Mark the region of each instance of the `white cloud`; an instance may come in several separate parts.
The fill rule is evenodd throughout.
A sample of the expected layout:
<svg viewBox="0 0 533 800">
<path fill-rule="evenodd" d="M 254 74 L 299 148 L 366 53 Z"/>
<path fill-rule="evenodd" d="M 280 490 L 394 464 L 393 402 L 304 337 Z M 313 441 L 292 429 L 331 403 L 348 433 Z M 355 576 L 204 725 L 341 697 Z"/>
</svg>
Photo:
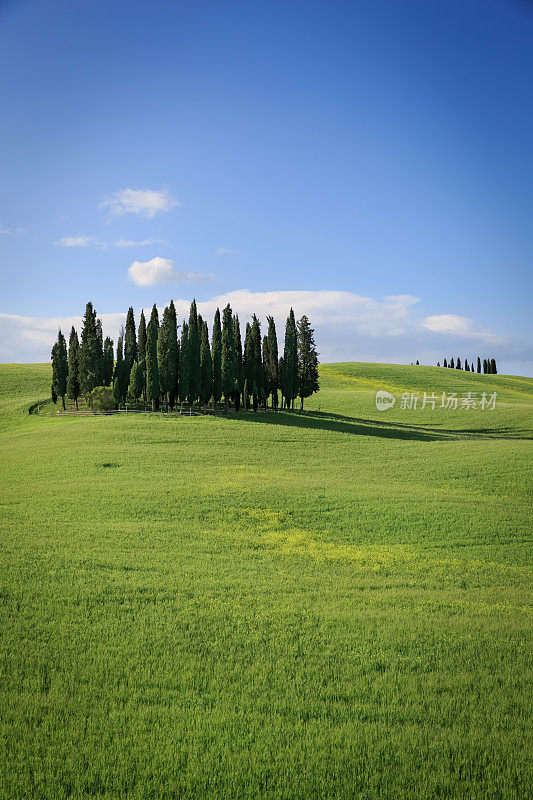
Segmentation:
<svg viewBox="0 0 533 800">
<path fill-rule="evenodd" d="M 78 236 L 63 237 L 53 243 L 62 247 L 83 247 L 87 248 L 94 247 L 101 249 L 107 249 L 107 243 L 100 241 L 93 237 L 89 236 L 78 235 Z"/>
<path fill-rule="evenodd" d="M 425 318 L 422 322 L 422 326 L 431 332 L 479 339 L 484 340 L 488 343 L 506 343 L 506 339 L 476 325 L 472 319 L 463 316 L 450 314 L 441 314 L 439 315 L 431 315 Z"/>
<path fill-rule="evenodd" d="M 67 338 L 73 325 L 80 334 L 83 315 L 46 318 L 30 317 L 0 313 L 0 350 L 3 360 L 26 362 L 30 361 L 49 361 L 51 349 L 57 337 L 59 327 Z M 110 335 L 116 341 L 120 327 L 125 323 L 126 313 L 97 314 L 102 321 L 105 336 Z"/>
<path fill-rule="evenodd" d="M 160 191 L 145 189 L 133 189 L 127 188 L 119 191 L 105 198 L 99 205 L 99 209 L 107 209 L 110 217 L 116 217 L 131 213 L 149 218 L 153 218 L 156 214 L 169 211 L 180 204 L 166 188 Z"/>
<path fill-rule="evenodd" d="M 221 255 L 241 255 L 243 251 L 234 249 L 228 249 L 220 247 L 221 248 L 218 248 L 216 252 Z"/>
<path fill-rule="evenodd" d="M 214 296 L 198 303 L 198 310 L 211 325 L 216 307 L 222 309 L 228 303 L 241 318 L 241 333 L 253 313 L 257 313 L 265 330 L 267 315 L 272 315 L 276 321 L 279 343 L 282 348 L 286 318 L 292 306 L 297 317 L 306 313 L 316 331 L 316 340 L 322 361 L 365 361 L 410 363 L 419 358 L 421 363 L 434 364 L 445 356 L 475 357 L 489 354 L 497 359 L 500 372 L 516 372 L 525 375 L 533 373 L 533 349 L 525 343 L 482 330 L 471 319 L 452 315 L 433 315 L 425 318 L 417 312 L 418 298 L 410 295 L 387 296 L 377 299 L 339 291 L 287 291 L 257 292 L 238 290 Z M 14 361 L 48 361 L 59 325 L 67 336 L 72 325 L 81 330 L 81 316 L 43 319 L 5 314 L 0 314 L 0 359 Z M 133 262 L 139 266 L 132 279 L 141 286 L 199 279 L 194 275 L 178 270 L 170 259 L 155 258 L 148 262 Z M 102 315 L 104 334 L 116 339 L 118 331 L 125 319 L 125 313 Z M 180 322 L 188 318 L 191 296 L 174 299 Z M 138 323 L 140 309 L 136 310 L 135 317 Z"/>
<path fill-rule="evenodd" d="M 115 240 L 114 245 L 115 247 L 120 248 L 141 247 L 158 244 L 165 244 L 167 240 L 163 239 L 145 239 L 141 241 L 129 240 L 124 239 Z"/>
<path fill-rule="evenodd" d="M 14 234 L 15 235 L 23 233 L 26 231 L 26 227 L 11 228 L 7 228 L 0 226 L 0 235 L 10 235 Z"/>
<path fill-rule="evenodd" d="M 214 276 L 201 273 L 191 273 L 177 268 L 172 260 L 166 258 L 156 257 L 146 262 L 134 261 L 129 268 L 128 273 L 129 278 L 138 286 L 150 286 L 164 283 L 197 282 L 213 280 Z"/>
</svg>

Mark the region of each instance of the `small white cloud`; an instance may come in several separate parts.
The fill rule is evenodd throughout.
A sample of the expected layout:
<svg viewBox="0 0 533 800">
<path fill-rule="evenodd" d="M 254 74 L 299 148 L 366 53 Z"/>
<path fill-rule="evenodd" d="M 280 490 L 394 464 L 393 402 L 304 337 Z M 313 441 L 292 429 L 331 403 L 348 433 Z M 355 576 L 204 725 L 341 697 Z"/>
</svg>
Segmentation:
<svg viewBox="0 0 533 800">
<path fill-rule="evenodd" d="M 131 214 L 153 218 L 156 214 L 169 211 L 180 204 L 166 188 L 160 191 L 145 189 L 131 189 L 127 188 L 105 198 L 99 205 L 99 209 L 107 209 L 111 218 Z"/>
<path fill-rule="evenodd" d="M 147 239 L 140 241 L 122 239 L 122 238 L 115 241 L 114 246 L 118 248 L 141 247 L 158 244 L 165 244 L 167 240 L 163 239 Z"/>
<path fill-rule="evenodd" d="M 128 274 L 129 278 L 138 286 L 150 286 L 163 283 L 196 282 L 213 280 L 214 276 L 209 274 L 197 273 L 191 273 L 177 268 L 171 259 L 157 257 L 145 262 L 135 261 L 129 266 Z"/>
<path fill-rule="evenodd" d="M 449 314 L 427 316 L 422 322 L 422 326 L 428 330 L 436 333 L 447 334 L 478 339 L 495 344 L 498 343 L 502 344 L 507 342 L 506 338 L 493 333 L 483 328 L 476 326 L 473 320 L 464 316 Z"/>
<path fill-rule="evenodd" d="M 63 237 L 53 243 L 63 247 L 96 247 L 100 249 L 104 249 L 108 246 L 106 243 L 89 236 L 72 236 L 68 237 Z"/>
<path fill-rule="evenodd" d="M 241 255 L 243 251 L 234 249 L 228 249 L 220 247 L 221 248 L 218 248 L 216 252 L 221 255 Z"/>
<path fill-rule="evenodd" d="M 0 235 L 15 235 L 20 234 L 26 231 L 26 228 L 22 227 L 14 228 L 7 228 L 0 226 Z"/>
</svg>

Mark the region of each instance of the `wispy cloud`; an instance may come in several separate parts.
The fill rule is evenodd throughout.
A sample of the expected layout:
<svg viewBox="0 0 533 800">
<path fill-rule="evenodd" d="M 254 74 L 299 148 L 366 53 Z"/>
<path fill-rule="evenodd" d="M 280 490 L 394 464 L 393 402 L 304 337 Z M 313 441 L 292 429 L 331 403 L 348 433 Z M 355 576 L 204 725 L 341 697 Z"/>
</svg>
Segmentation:
<svg viewBox="0 0 533 800">
<path fill-rule="evenodd" d="M 141 241 L 129 240 L 124 239 L 120 239 L 113 242 L 115 247 L 120 248 L 141 247 L 158 244 L 166 244 L 166 239 L 145 239 Z"/>
<path fill-rule="evenodd" d="M 470 318 L 458 315 L 448 314 L 440 314 L 427 316 L 422 322 L 422 326 L 428 330 L 435 333 L 472 338 L 495 344 L 505 342 L 505 338 L 479 326 Z"/>
<path fill-rule="evenodd" d="M 128 274 L 129 278 L 138 286 L 152 286 L 158 284 L 188 282 L 193 283 L 213 280 L 214 276 L 210 274 L 197 273 L 193 273 L 177 268 L 171 259 L 156 257 L 146 262 L 135 261 L 129 266 Z"/>
<path fill-rule="evenodd" d="M 533 372 L 533 348 L 526 343 L 483 329 L 471 319 L 451 314 L 424 316 L 418 312 L 418 298 L 412 295 L 387 296 L 377 299 L 341 291 L 288 291 L 254 292 L 244 289 L 217 295 L 198 303 L 198 309 L 204 319 L 212 321 L 216 307 L 222 309 L 228 302 L 244 323 L 256 312 L 265 327 L 267 314 L 275 317 L 279 340 L 282 344 L 287 315 L 292 306 L 297 317 L 307 314 L 316 330 L 316 339 L 322 361 L 370 361 L 410 363 L 419 358 L 421 363 L 434 364 L 445 356 L 476 358 L 477 354 L 496 357 L 501 372 L 516 371 L 527 375 Z M 5 360 L 34 361 L 47 360 L 59 326 L 67 333 L 73 324 L 80 330 L 81 316 L 46 319 L 0 314 L 0 359 Z M 157 284 L 169 284 L 207 280 L 212 277 L 178 270 L 171 259 L 156 258 L 146 262 L 133 262 L 130 268 L 130 277 L 137 285 L 147 287 Z M 105 334 L 114 338 L 125 318 L 124 313 L 102 315 Z M 186 291 L 185 295 L 174 299 L 180 322 L 189 316 L 190 293 Z"/>
<path fill-rule="evenodd" d="M 179 204 L 166 188 L 159 191 L 147 189 L 133 189 L 127 188 L 119 191 L 105 198 L 99 205 L 99 209 L 107 209 L 110 217 L 118 217 L 130 214 L 152 218 L 158 214 L 170 211 Z"/>
<path fill-rule="evenodd" d="M 233 249 L 228 249 L 220 247 L 216 249 L 217 254 L 224 255 L 241 255 L 242 251 L 241 250 Z"/>
<path fill-rule="evenodd" d="M 77 247 L 88 248 L 93 247 L 101 249 L 107 249 L 107 243 L 96 239 L 95 237 L 79 235 L 77 236 L 73 236 L 63 237 L 53 243 L 62 247 Z"/>
<path fill-rule="evenodd" d="M 9 228 L 1 226 L 0 227 L 0 235 L 16 235 L 24 233 L 26 230 L 26 227 Z"/>
</svg>

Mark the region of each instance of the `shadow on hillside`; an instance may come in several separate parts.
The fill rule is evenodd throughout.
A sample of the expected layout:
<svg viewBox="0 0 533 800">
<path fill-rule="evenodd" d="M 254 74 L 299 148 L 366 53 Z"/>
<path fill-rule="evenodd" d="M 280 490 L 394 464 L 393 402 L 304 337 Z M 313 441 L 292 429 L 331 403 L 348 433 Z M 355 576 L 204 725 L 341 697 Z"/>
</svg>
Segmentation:
<svg viewBox="0 0 533 800">
<path fill-rule="evenodd" d="M 426 441 L 462 440 L 468 438 L 510 438 L 531 439 L 527 431 L 519 431 L 510 427 L 455 429 L 437 429 L 394 422 L 383 419 L 377 420 L 351 417 L 333 413 L 313 411 L 285 411 L 268 411 L 239 413 L 232 419 L 242 419 L 250 422 L 320 430 L 335 433 L 343 433 L 392 439 Z"/>
<path fill-rule="evenodd" d="M 403 425 L 398 423 L 390 423 L 321 412 L 309 412 L 287 411 L 276 411 L 239 413 L 231 418 L 261 424 L 273 424 L 281 426 L 305 428 L 329 432 L 394 439 L 422 441 L 439 441 L 451 438 L 450 433 L 460 438 L 457 431 L 436 431 L 418 426 Z"/>
</svg>

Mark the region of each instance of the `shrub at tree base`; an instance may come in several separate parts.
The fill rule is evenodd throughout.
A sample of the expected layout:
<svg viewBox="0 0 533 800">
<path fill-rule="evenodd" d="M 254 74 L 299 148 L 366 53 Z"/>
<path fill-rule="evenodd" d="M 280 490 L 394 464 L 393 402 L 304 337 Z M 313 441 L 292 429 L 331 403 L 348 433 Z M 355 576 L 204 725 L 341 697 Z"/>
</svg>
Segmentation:
<svg viewBox="0 0 533 800">
<path fill-rule="evenodd" d="M 89 393 L 88 398 L 89 407 L 93 410 L 98 411 L 110 411 L 116 409 L 116 404 L 112 387 L 101 386 L 97 386 Z"/>
</svg>

